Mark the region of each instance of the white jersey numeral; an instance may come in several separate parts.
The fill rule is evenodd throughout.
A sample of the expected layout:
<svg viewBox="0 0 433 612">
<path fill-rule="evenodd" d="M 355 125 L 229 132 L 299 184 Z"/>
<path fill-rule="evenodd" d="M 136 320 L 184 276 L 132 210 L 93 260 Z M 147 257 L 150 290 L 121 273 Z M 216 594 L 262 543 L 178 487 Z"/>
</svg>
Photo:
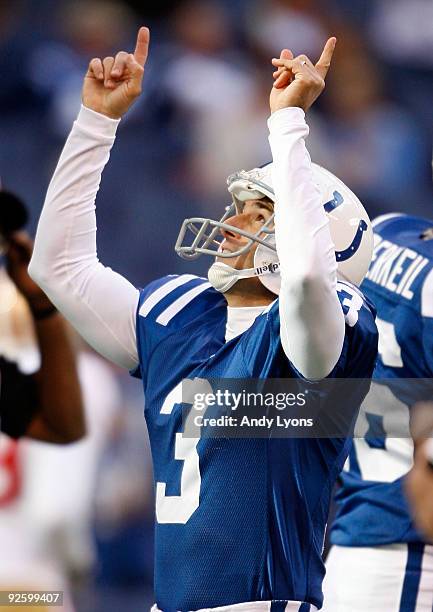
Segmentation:
<svg viewBox="0 0 433 612">
<path fill-rule="evenodd" d="M 166 495 L 166 482 L 157 482 L 156 491 L 156 517 L 158 523 L 185 524 L 199 506 L 201 479 L 197 446 L 200 438 L 183 437 L 182 432 L 178 432 L 175 437 L 174 459 L 184 461 L 181 477 L 181 495 Z M 161 409 L 160 414 L 171 415 L 174 405 L 182 403 L 182 381 L 172 390 L 166 398 Z M 186 428 L 188 425 L 188 419 L 193 417 L 192 409 L 186 421 Z"/>
<path fill-rule="evenodd" d="M 342 306 L 348 309 L 345 313 L 345 321 L 350 327 L 354 327 L 358 320 L 359 312 L 363 305 L 363 299 L 356 290 L 349 286 L 344 283 L 339 282 L 337 285 L 337 292 L 338 292 L 344 295 L 346 294 L 342 302 Z"/>
<path fill-rule="evenodd" d="M 410 416 L 408 406 L 394 396 L 388 387 L 373 382 L 369 392 L 364 400 L 356 426 L 357 437 L 353 440 L 360 472 L 362 479 L 378 482 L 391 482 L 407 473 L 413 465 L 413 444 L 410 434 Z M 370 444 L 368 438 L 369 425 L 367 417 L 368 413 L 380 418 L 383 428 L 383 439 L 381 438 L 384 448 L 375 447 Z"/>
<path fill-rule="evenodd" d="M 391 482 L 407 473 L 413 464 L 413 444 L 410 433 L 410 422 L 409 407 L 397 398 L 388 387 L 373 382 L 369 391 L 362 405 L 360 414 L 356 426 L 357 436 L 366 435 L 369 429 L 367 418 L 368 414 L 374 415 L 380 418 L 386 437 L 383 441 L 385 448 L 377 448 L 368 443 L 368 439 L 357 437 L 353 440 L 362 479 L 380 482 Z M 389 322 L 376 318 L 379 335 L 379 347 L 378 351 L 384 365 L 394 367 L 403 367 L 400 347 L 397 340 L 394 325 Z M 389 437 L 388 432 L 398 432 L 400 437 Z"/>
<path fill-rule="evenodd" d="M 401 349 L 398 343 L 395 331 L 394 325 L 377 317 L 376 322 L 379 333 L 378 351 L 385 366 L 396 367 L 403 367 L 403 363 L 401 355 Z"/>
</svg>

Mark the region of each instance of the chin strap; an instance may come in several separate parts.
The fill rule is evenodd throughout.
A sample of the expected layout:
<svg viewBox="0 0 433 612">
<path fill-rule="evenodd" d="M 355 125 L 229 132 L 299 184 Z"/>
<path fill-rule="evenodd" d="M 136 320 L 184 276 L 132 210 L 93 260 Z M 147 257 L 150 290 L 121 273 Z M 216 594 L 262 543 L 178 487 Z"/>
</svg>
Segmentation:
<svg viewBox="0 0 433 612">
<path fill-rule="evenodd" d="M 245 278 L 251 278 L 255 276 L 261 276 L 267 274 L 273 274 L 279 270 L 280 264 L 279 263 L 271 263 L 261 266 L 253 268 L 237 270 L 222 262 L 214 262 L 208 271 L 208 279 L 211 285 L 219 292 L 224 293 L 230 289 L 238 280 Z"/>
</svg>

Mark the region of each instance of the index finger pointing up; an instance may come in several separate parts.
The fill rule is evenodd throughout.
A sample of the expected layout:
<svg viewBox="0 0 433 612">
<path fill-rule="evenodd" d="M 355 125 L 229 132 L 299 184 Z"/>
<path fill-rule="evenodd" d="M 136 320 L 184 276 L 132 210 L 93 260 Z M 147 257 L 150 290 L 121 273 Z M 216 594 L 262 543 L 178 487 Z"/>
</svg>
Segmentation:
<svg viewBox="0 0 433 612">
<path fill-rule="evenodd" d="M 329 69 L 334 51 L 337 41 L 335 37 L 330 37 L 326 43 L 319 59 L 315 66 L 320 75 L 323 79 L 325 78 Z"/>
<path fill-rule="evenodd" d="M 141 27 L 138 32 L 136 46 L 134 52 L 134 57 L 138 64 L 144 67 L 147 59 L 149 45 L 150 35 L 149 29 L 146 27 Z"/>
</svg>

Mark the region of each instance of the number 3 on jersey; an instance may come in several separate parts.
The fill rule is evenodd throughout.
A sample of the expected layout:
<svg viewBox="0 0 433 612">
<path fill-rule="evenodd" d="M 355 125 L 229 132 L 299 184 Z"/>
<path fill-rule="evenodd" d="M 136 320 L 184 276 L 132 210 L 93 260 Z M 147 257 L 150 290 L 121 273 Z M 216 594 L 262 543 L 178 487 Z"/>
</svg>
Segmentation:
<svg viewBox="0 0 433 612">
<path fill-rule="evenodd" d="M 158 523 L 185 524 L 199 506 L 201 479 L 197 446 L 200 438 L 184 437 L 182 432 L 177 432 L 175 438 L 174 459 L 184 461 L 181 476 L 181 495 L 166 495 L 166 482 L 157 482 L 156 493 L 156 517 Z M 159 413 L 170 416 L 176 404 L 182 404 L 182 381 L 168 394 Z M 188 425 L 188 419 L 193 417 L 192 409 L 187 419 Z"/>
</svg>

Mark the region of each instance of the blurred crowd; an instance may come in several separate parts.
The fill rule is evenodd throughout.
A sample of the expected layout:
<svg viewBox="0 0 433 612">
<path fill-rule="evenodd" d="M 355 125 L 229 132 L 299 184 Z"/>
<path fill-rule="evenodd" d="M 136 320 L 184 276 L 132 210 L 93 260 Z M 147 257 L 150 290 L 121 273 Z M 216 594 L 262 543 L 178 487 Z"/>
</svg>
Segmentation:
<svg viewBox="0 0 433 612">
<path fill-rule="evenodd" d="M 145 94 L 122 124 L 120 134 L 104 176 L 98 204 L 99 242 L 101 258 L 141 286 L 159 273 L 190 271 L 189 265 L 178 259 L 172 248 L 183 217 L 204 213 L 219 217 L 226 202 L 225 177 L 235 170 L 259 165 L 270 159 L 266 123 L 272 68 L 269 60 L 284 47 L 316 57 L 328 35 L 335 34 L 339 41 L 325 95 L 310 116 L 310 149 L 313 159 L 338 174 L 358 194 L 372 215 L 396 209 L 432 217 L 431 166 L 433 75 L 433 8 L 430 0 L 353 0 L 191 0 L 151 3 L 112 0 L 19 0 L 12 2 L 0 0 L 0 175 L 7 188 L 17 191 L 30 204 L 35 224 L 53 167 L 79 106 L 81 81 L 90 57 L 105 56 L 133 46 L 137 24 L 147 23 L 152 29 L 151 51 L 144 84 Z M 200 262 L 196 270 L 205 271 L 207 262 Z"/>
<path fill-rule="evenodd" d="M 225 182 L 227 174 L 266 163 L 270 157 L 267 135 L 268 98 L 273 70 L 270 61 L 283 47 L 316 59 L 328 35 L 337 35 L 338 43 L 325 94 L 311 113 L 309 147 L 313 159 L 337 174 L 358 194 L 372 217 L 382 212 L 401 211 L 433 218 L 432 178 L 431 174 L 433 75 L 433 6 L 430 0 L 253 0 L 191 0 L 151 3 L 116 0 L 0 0 L 0 176 L 4 186 L 20 195 L 29 205 L 34 230 L 55 161 L 79 108 L 81 84 L 89 60 L 132 48 L 138 24 L 151 27 L 151 51 L 145 75 L 144 95 L 122 123 L 98 199 L 99 258 L 141 287 L 158 274 L 207 271 L 208 261 L 199 262 L 193 270 L 175 255 L 173 247 L 183 218 L 201 214 L 219 219 L 228 199 Z M 35 475 L 30 493 L 41 502 L 33 505 L 32 521 L 44 521 L 40 528 L 51 548 L 43 551 L 48 564 L 64 562 L 78 610 L 144 609 L 147 588 L 151 599 L 153 509 L 149 460 L 139 385 L 127 380 L 94 356 L 83 357 L 82 376 L 87 392 L 91 446 L 59 461 L 49 454 L 70 451 L 41 449 L 41 443 L 24 442 L 20 451 Z M 41 491 L 55 481 L 63 482 L 64 496 L 56 487 L 43 495 L 34 493 L 37 474 L 44 474 Z M 64 499 L 62 508 L 54 500 Z"/>
</svg>

